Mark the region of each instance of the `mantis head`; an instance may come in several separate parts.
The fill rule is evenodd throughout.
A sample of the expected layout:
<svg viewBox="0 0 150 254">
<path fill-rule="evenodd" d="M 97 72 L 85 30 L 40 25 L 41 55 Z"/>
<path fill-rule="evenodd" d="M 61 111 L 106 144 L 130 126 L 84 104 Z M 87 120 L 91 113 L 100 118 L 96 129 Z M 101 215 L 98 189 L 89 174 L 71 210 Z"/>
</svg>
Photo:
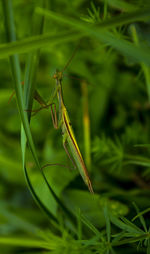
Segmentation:
<svg viewBox="0 0 150 254">
<path fill-rule="evenodd" d="M 63 76 L 63 73 L 61 71 L 57 70 L 56 71 L 56 72 L 53 76 L 53 78 L 59 81 L 61 81 Z"/>
</svg>

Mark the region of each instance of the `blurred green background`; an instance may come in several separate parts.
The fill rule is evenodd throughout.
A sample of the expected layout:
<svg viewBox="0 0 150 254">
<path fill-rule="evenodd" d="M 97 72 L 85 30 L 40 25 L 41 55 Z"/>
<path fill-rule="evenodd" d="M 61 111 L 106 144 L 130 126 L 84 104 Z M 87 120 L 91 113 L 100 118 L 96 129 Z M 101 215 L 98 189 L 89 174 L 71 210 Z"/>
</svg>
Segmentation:
<svg viewBox="0 0 150 254">
<path fill-rule="evenodd" d="M 150 10 L 149 1 L 136 0 L 132 1 L 112 0 L 91 1 L 78 0 L 74 1 L 60 0 L 55 1 L 33 0 L 3 0 L 0 4 L 0 78 L 1 82 L 0 89 L 0 200 L 0 239 L 1 253 L 66 253 L 150 253 L 149 213 L 150 209 L 150 75 L 150 36 L 149 32 Z M 25 109 L 37 109 L 41 106 L 34 100 L 34 92 L 36 88 L 47 103 L 55 86 L 54 74 L 56 69 L 62 70 L 75 51 L 77 49 L 68 67 L 64 70 L 63 85 L 63 95 L 75 135 L 89 172 L 95 194 L 91 195 L 88 190 L 77 170 L 72 170 L 73 166 L 66 154 L 62 144 L 62 136 L 61 129 L 55 130 L 52 124 L 50 108 L 44 109 L 31 117 L 30 128 L 26 117 L 33 114 Z M 48 163 L 57 164 L 64 164 L 66 168 L 57 165 L 45 168 L 41 174 L 40 167 Z M 23 129 L 21 134 L 21 121 L 28 131 L 27 140 L 27 150 L 25 135 Z M 10 101 L 11 94 L 16 93 Z M 25 82 L 23 87 L 20 82 Z M 34 144 L 32 144 L 31 132 Z M 56 104 L 58 110 L 57 99 Z"/>
</svg>

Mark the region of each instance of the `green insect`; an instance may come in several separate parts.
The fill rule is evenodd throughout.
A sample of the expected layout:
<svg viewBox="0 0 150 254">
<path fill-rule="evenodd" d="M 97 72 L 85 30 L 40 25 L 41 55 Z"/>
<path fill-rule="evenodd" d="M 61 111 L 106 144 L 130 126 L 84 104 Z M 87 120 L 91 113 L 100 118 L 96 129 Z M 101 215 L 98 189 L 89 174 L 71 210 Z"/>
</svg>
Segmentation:
<svg viewBox="0 0 150 254">
<path fill-rule="evenodd" d="M 67 143 L 71 151 L 73 158 L 80 173 L 84 181 L 87 185 L 89 189 L 90 192 L 93 193 L 93 190 L 91 182 L 82 156 L 75 137 L 71 124 L 67 110 L 64 103 L 62 92 L 62 72 L 56 71 L 54 77 L 56 80 L 57 98 L 58 96 L 59 110 L 60 110 L 59 115 L 60 118 L 59 121 L 62 131 L 63 139 L 63 145 L 65 150 L 69 157 L 70 159 L 71 157 L 67 148 Z M 52 114 L 53 124 L 56 129 L 59 125 L 58 124 L 58 120 L 54 121 L 54 119 L 58 119 L 57 118 L 53 116 L 56 116 L 56 113 L 52 111 Z"/>
<path fill-rule="evenodd" d="M 79 148 L 73 131 L 69 117 L 66 107 L 64 103 L 62 90 L 62 86 L 63 72 L 69 64 L 75 53 L 75 50 L 73 54 L 67 63 L 63 71 L 59 71 L 57 70 L 53 77 L 56 81 L 56 86 L 52 94 L 48 103 L 47 102 L 46 104 L 37 91 L 35 93 L 34 98 L 40 103 L 41 107 L 33 112 L 37 112 L 44 108 L 50 107 L 53 125 L 55 129 L 62 128 L 63 145 L 66 152 L 68 156 L 74 165 L 79 171 L 79 172 L 88 188 L 91 193 L 94 193 L 93 190 L 90 178 L 89 177 L 88 172 Z M 52 102 L 57 95 L 59 107 L 59 119 L 57 118 L 56 107 L 55 103 Z M 67 147 L 67 145 L 69 146 L 72 156 L 72 158 L 69 151 Z M 52 164 L 46 164 L 48 165 L 46 166 L 50 165 Z"/>
</svg>

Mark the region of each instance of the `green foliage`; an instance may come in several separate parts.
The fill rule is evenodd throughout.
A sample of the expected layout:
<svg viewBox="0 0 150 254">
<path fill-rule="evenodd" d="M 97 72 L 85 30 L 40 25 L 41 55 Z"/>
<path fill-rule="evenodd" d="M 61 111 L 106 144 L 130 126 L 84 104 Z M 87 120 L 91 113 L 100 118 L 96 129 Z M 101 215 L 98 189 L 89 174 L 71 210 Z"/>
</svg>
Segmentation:
<svg viewBox="0 0 150 254">
<path fill-rule="evenodd" d="M 130 2 L 125 0 L 107 0 L 90 2 L 81 0 L 75 1 L 60 0 L 56 1 L 39 0 L 41 1 L 3 0 L 0 4 L 0 67 L 1 90 L 0 95 L 1 116 L 0 121 L 0 178 L 0 239 L 1 253 L 90 253 L 150 253 L 150 221 L 149 217 L 150 207 L 150 119 L 149 115 L 150 107 L 150 39 L 149 33 L 150 9 L 149 1 L 134 0 Z M 63 93 L 64 99 L 78 143 L 83 155 L 86 159 L 95 194 L 91 195 L 76 170 L 72 170 L 72 165 L 66 155 L 62 145 L 61 130 L 55 131 L 52 125 L 49 108 L 41 110 L 32 117 L 32 110 L 40 107 L 34 100 L 36 88 L 47 103 L 54 88 L 54 81 L 52 77 L 55 69 L 63 69 L 77 45 L 79 45 L 76 54 L 65 71 L 63 79 Z M 15 88 L 17 107 L 14 98 L 7 103 Z M 42 166 L 49 163 L 54 165 L 41 170 Z"/>
</svg>

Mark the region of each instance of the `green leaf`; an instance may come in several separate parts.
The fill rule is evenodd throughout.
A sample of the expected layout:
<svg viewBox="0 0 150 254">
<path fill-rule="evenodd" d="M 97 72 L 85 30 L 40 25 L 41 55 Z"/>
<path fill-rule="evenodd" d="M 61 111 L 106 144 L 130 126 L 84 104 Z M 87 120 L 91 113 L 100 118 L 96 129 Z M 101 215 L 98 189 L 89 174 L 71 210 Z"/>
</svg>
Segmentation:
<svg viewBox="0 0 150 254">
<path fill-rule="evenodd" d="M 145 231 L 146 233 L 147 231 L 146 222 L 145 222 L 144 218 L 140 213 L 138 206 L 137 207 L 136 203 L 133 203 L 134 206 L 136 210 L 137 214 L 139 217 L 141 223 Z M 136 219 L 132 220 L 134 219 L 131 220 L 133 221 Z M 134 216 L 134 218 L 135 218 L 135 217 Z"/>
<path fill-rule="evenodd" d="M 130 2 L 127 2 L 123 0 L 107 0 L 107 3 L 108 5 L 120 10 L 128 12 L 128 11 L 132 12 L 130 11 L 134 11 L 138 9 L 138 8 L 139 7 L 134 4 Z M 101 0 L 103 1 L 105 0 Z"/>
<path fill-rule="evenodd" d="M 109 32 L 105 29 L 116 27 L 116 26 L 128 23 L 135 21 L 142 20 L 150 16 L 150 9 L 141 10 L 133 13 L 131 13 L 124 17 L 118 17 L 108 21 L 101 23 L 97 26 L 96 27 L 88 25 L 84 23 L 74 19 L 67 17 L 61 15 L 51 11 L 45 10 L 37 7 L 36 12 L 39 14 L 44 15 L 48 18 L 64 24 L 72 28 L 78 29 L 76 30 L 82 32 L 83 32 L 90 36 L 90 37 L 94 37 L 100 41 L 116 49 L 122 53 L 124 55 L 132 57 L 138 62 L 144 62 L 149 65 L 150 65 L 150 57 L 149 59 L 150 52 L 149 48 L 139 47 L 135 46 L 134 44 L 120 38 L 116 38 L 116 36 L 114 36 L 112 32 Z"/>
<path fill-rule="evenodd" d="M 138 242 L 146 239 L 150 237 L 149 236 L 148 234 L 141 234 L 141 235 L 134 237 L 125 239 L 112 244 L 114 246 L 118 246 L 122 245 L 127 244 Z"/>
<path fill-rule="evenodd" d="M 87 217 L 87 218 L 95 227 L 97 226 L 101 227 L 105 225 L 105 220 L 103 210 L 103 206 L 104 208 L 106 201 L 108 206 L 109 211 L 110 211 L 117 216 L 123 214 L 121 215 L 126 214 L 128 210 L 126 206 L 114 200 L 110 200 L 101 196 L 97 194 L 91 195 L 92 194 L 86 191 L 76 190 L 66 190 L 63 195 L 63 201 L 70 211 L 71 210 L 75 215 L 79 208 L 80 209 L 82 214 Z"/>
<path fill-rule="evenodd" d="M 143 211 L 142 212 L 138 212 L 138 214 L 131 220 L 134 221 L 138 218 L 142 216 L 144 214 L 148 212 L 150 212 L 150 208 L 148 208 Z M 145 227 L 144 224 L 143 226 Z M 143 223 L 143 222 L 142 221 L 142 223 Z"/>
<path fill-rule="evenodd" d="M 79 39 L 81 36 L 81 34 L 78 34 L 74 32 L 62 32 L 58 34 L 49 34 L 33 36 L 27 39 L 26 39 L 19 41 L 2 44 L 0 46 L 0 59 L 7 58 L 5 57 L 11 56 L 17 53 L 17 54 L 21 54 L 33 51 L 38 49 L 47 47 L 48 49 L 51 45 L 51 47 L 57 44 L 66 43 L 64 42 L 73 41 Z"/>
<path fill-rule="evenodd" d="M 112 222 L 114 224 L 121 229 L 131 233 L 139 234 L 144 233 L 142 230 L 135 225 L 129 221 L 127 219 L 123 218 L 124 222 L 111 214 L 110 215 L 110 219 Z"/>
<path fill-rule="evenodd" d="M 32 234 L 36 234 L 38 235 L 40 231 L 40 229 L 39 229 L 34 225 L 26 221 L 22 218 L 17 215 L 16 215 L 12 212 L 8 210 L 10 210 L 2 201 L 0 204 L 0 211 L 1 215 L 3 215 L 8 220 L 10 224 L 14 225 L 15 227 L 20 229 L 31 234 L 32 232 Z"/>
<path fill-rule="evenodd" d="M 52 244 L 52 243 L 50 244 L 37 238 L 26 237 L 22 236 L 23 237 L 18 236 L 8 237 L 0 236 L 0 245 L 3 246 L 3 245 L 8 246 L 22 247 L 29 248 L 36 248 L 49 249 L 49 250 L 53 249 Z"/>
<path fill-rule="evenodd" d="M 106 203 L 103 209 L 104 211 L 104 215 L 106 223 L 106 230 L 108 243 L 110 243 L 111 235 L 111 227 L 109 215 L 107 204 L 108 203 Z"/>
</svg>

